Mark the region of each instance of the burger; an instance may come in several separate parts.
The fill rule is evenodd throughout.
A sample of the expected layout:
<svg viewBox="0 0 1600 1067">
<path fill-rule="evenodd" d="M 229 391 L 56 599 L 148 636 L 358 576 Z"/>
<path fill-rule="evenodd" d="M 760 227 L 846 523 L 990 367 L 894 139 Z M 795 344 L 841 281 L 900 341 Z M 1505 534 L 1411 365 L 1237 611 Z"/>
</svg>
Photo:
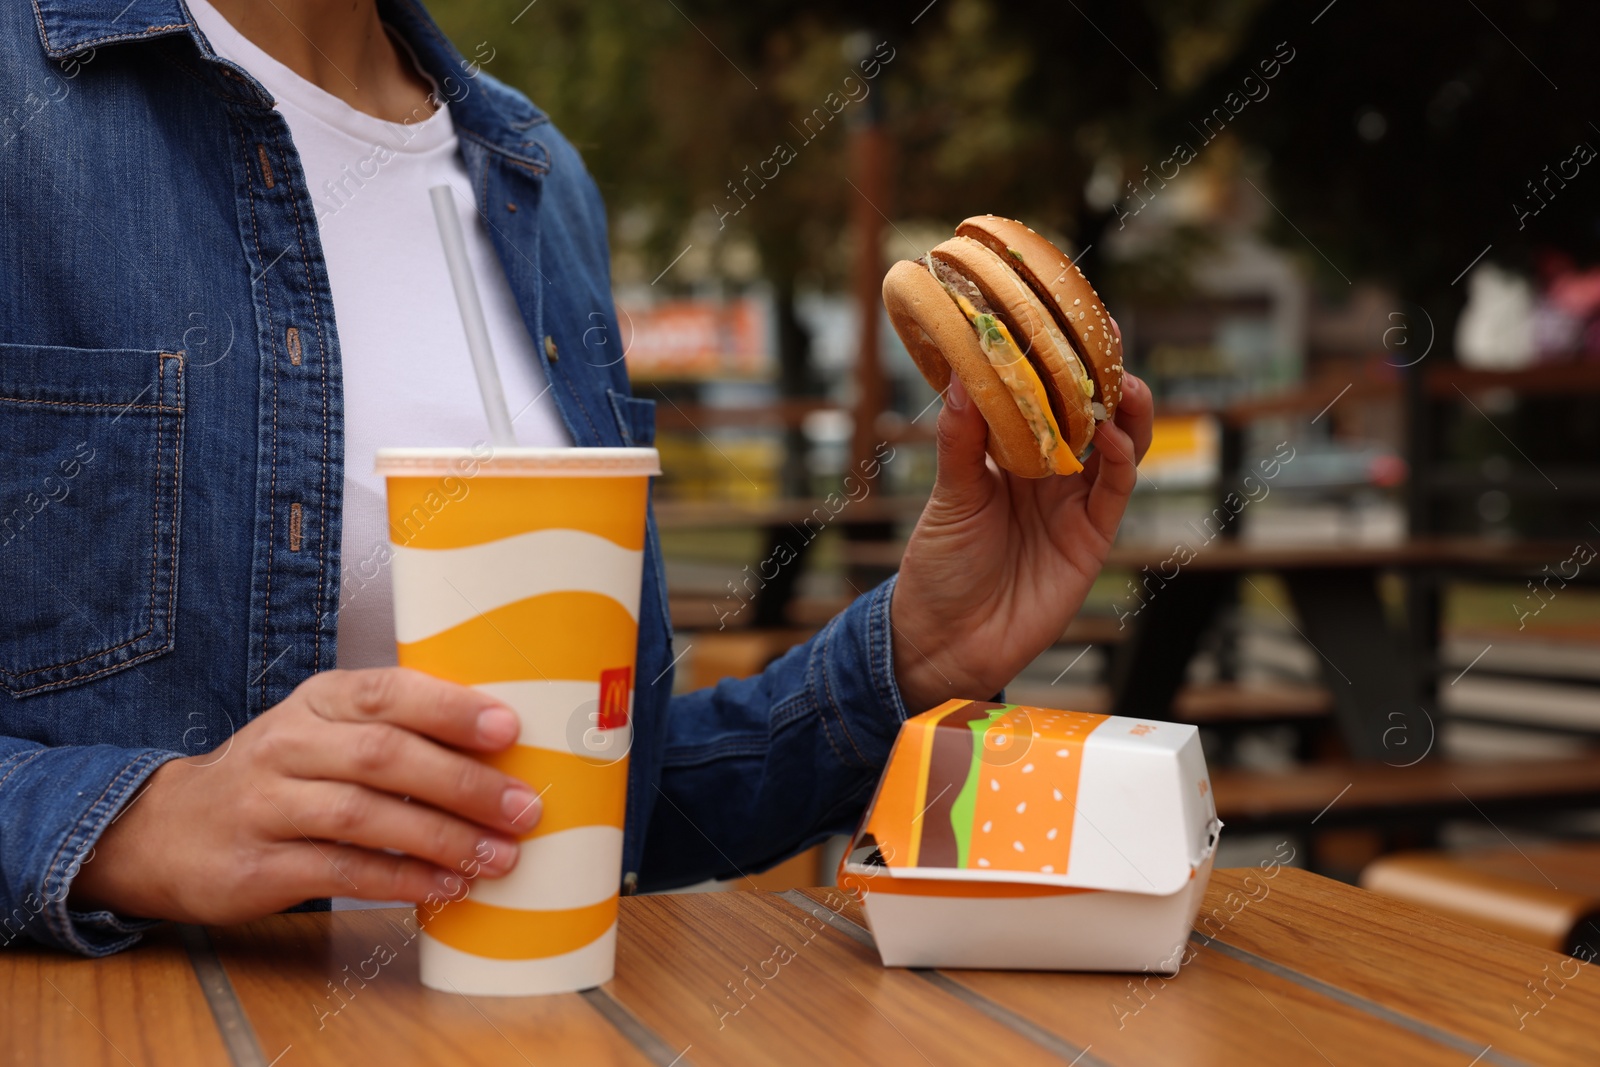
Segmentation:
<svg viewBox="0 0 1600 1067">
<path fill-rule="evenodd" d="M 991 215 L 965 219 L 951 238 L 916 260 L 896 262 L 883 281 L 883 299 L 893 325 L 926 380 L 942 394 L 955 374 L 989 425 L 989 452 L 1004 470 L 1029 478 L 1078 473 L 1090 453 L 1097 424 L 1114 417 L 1122 394 L 1122 346 L 1102 301 L 1077 266 L 1049 241 L 1018 221 Z"/>
</svg>

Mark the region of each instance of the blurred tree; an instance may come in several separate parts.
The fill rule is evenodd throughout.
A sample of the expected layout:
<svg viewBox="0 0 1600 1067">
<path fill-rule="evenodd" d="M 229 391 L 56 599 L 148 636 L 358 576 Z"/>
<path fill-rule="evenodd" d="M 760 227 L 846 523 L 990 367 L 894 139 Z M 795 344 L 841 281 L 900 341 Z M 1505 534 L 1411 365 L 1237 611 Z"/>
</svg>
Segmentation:
<svg viewBox="0 0 1600 1067">
<path fill-rule="evenodd" d="M 980 210 L 1016 215 L 1093 247 L 1089 270 L 1128 186 L 1185 141 L 1204 151 L 1194 129 L 1286 42 L 1296 58 L 1228 129 L 1253 180 L 1276 207 L 1272 233 L 1337 288 L 1358 274 L 1385 280 L 1433 314 L 1446 347 L 1464 287 L 1452 281 L 1488 244 L 1501 262 L 1524 263 L 1542 246 L 1593 259 L 1600 241 L 1589 165 L 1570 178 L 1575 145 L 1600 145 L 1600 130 L 1591 125 L 1583 54 L 1600 23 L 1595 5 L 1479 0 L 1450 9 L 1359 0 L 1149 0 L 1117 6 L 1052 0 L 912 0 L 872 5 L 823 0 L 801 7 L 775 0 L 538 0 L 526 7 L 475 0 L 432 0 L 445 29 L 492 73 L 528 91 L 579 145 L 608 199 L 623 244 L 639 248 L 643 278 L 652 277 L 691 241 L 719 267 L 740 238 L 753 240 L 778 298 L 786 385 L 804 391 L 804 335 L 792 314 L 792 294 L 804 283 L 838 286 L 848 271 L 849 123 L 881 104 L 898 154 L 893 202 L 879 205 L 889 218 L 951 221 Z M 880 41 L 892 56 L 868 82 L 858 64 Z M 853 85 L 864 84 L 870 95 L 831 112 Z"/>
<path fill-rule="evenodd" d="M 1367 0 L 1340 0 L 1335 4 L 1278 2 L 1263 6 L 1228 54 L 1190 93 L 1197 112 L 1219 101 L 1284 41 L 1297 52 L 1291 68 L 1272 83 L 1272 96 L 1239 122 L 1238 133 L 1255 150 L 1257 182 L 1278 207 L 1272 232 L 1286 248 L 1299 249 L 1329 287 L 1345 289 L 1343 276 L 1381 279 L 1430 312 L 1439 328 L 1439 349 L 1448 353 L 1465 288 L 1459 276 L 1481 253 L 1503 264 L 1528 267 L 1538 250 L 1551 247 L 1590 261 L 1600 254 L 1599 167 L 1569 165 L 1565 177 L 1543 184 L 1583 142 L 1600 149 L 1587 47 L 1600 33 L 1600 8 L 1590 4 L 1488 0 L 1449 6 L 1385 4 Z M 1160 126 L 1169 137 L 1184 138 L 1194 114 L 1178 107 Z"/>
</svg>

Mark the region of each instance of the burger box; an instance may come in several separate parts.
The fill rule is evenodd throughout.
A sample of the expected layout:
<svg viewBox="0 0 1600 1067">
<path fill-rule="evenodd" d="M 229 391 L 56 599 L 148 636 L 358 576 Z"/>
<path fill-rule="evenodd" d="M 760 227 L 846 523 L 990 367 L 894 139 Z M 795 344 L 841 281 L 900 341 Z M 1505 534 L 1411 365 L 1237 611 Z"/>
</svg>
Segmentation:
<svg viewBox="0 0 1600 1067">
<path fill-rule="evenodd" d="M 840 885 L 862 896 L 866 916 L 885 966 L 1175 972 L 1209 876 L 1220 829 L 1197 729 L 1191 725 L 1008 704 L 952 700 L 903 723 L 876 792 L 840 868 Z"/>
</svg>

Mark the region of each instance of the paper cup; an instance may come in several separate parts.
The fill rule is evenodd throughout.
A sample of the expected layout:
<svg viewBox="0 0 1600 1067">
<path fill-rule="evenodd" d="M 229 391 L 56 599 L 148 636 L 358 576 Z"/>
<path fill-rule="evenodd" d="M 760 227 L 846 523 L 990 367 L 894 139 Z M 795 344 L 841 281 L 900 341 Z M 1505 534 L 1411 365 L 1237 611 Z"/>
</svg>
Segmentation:
<svg viewBox="0 0 1600 1067">
<path fill-rule="evenodd" d="M 485 762 L 526 782 L 543 800 L 542 820 L 522 839 L 519 863 L 508 876 L 468 883 L 450 900 L 437 899 L 418 908 L 420 980 L 434 989 L 477 995 L 532 995 L 574 991 L 599 985 L 613 976 L 636 644 L 649 479 L 660 470 L 655 449 L 533 449 L 482 446 L 477 449 L 382 449 L 375 470 L 387 479 L 398 663 L 492 694 L 520 716 L 518 743 Z"/>
</svg>

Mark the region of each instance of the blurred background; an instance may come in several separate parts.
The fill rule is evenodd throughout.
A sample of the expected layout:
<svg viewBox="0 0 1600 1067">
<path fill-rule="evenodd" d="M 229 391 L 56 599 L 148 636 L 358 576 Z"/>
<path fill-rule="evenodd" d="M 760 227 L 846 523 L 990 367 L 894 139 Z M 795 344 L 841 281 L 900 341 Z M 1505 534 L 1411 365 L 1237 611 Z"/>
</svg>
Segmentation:
<svg viewBox="0 0 1600 1067">
<path fill-rule="evenodd" d="M 599 337 L 586 358 L 625 359 L 637 394 L 655 400 L 664 470 L 657 496 L 683 687 L 756 672 L 894 569 L 932 478 L 937 396 L 920 378 L 883 314 L 878 288 L 889 263 L 926 252 L 966 216 L 990 212 L 1024 219 L 1078 259 L 1121 324 L 1129 368 L 1150 382 L 1159 405 L 1155 441 L 1113 559 L 1081 617 L 1006 692 L 1012 701 L 1198 723 L 1204 735 L 1225 833 L 1221 864 L 1247 864 L 1293 847 L 1297 863 L 1557 948 L 1600 935 L 1600 762 L 1592 752 L 1600 716 L 1600 208 L 1590 52 L 1600 26 L 1593 4 L 1488 0 L 1421 6 L 1353 0 L 1146 0 L 1121 5 L 989 0 L 784 4 L 755 0 L 431 0 L 447 32 L 487 72 L 526 91 L 580 148 L 608 203 L 621 338 Z M 816 884 L 832 878 L 826 849 L 730 886 Z"/>
</svg>

